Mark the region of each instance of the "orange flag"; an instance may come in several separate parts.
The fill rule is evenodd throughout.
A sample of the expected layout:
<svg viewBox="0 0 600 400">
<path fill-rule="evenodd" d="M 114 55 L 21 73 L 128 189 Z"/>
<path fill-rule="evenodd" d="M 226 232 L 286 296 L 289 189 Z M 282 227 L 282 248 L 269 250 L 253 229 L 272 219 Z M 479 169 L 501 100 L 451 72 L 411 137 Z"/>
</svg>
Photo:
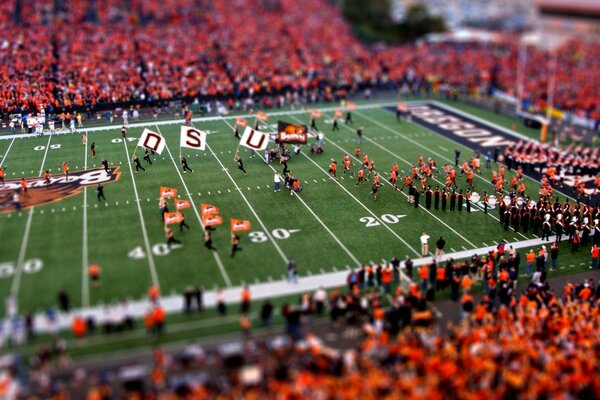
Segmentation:
<svg viewBox="0 0 600 400">
<path fill-rule="evenodd" d="M 251 225 L 250 221 L 247 220 L 231 219 L 230 220 L 231 231 L 235 232 L 238 231 L 246 231 L 251 229 Z"/>
<path fill-rule="evenodd" d="M 335 117 L 338 118 L 342 118 L 343 116 L 343 112 L 340 110 L 335 110 Z"/>
<path fill-rule="evenodd" d="M 247 120 L 243 118 L 239 117 L 237 118 L 236 119 L 236 125 L 243 126 L 241 127 L 246 127 L 248 124 Z"/>
<path fill-rule="evenodd" d="M 221 216 L 210 214 L 207 215 L 203 215 L 203 219 L 202 217 L 204 227 L 205 226 L 211 226 L 218 225 L 222 224 L 223 220 Z"/>
<path fill-rule="evenodd" d="M 352 102 L 353 101 L 348 101 L 346 107 L 349 110 L 356 110 L 357 106 L 356 103 Z"/>
<path fill-rule="evenodd" d="M 265 122 L 268 121 L 269 118 L 267 114 L 262 111 L 258 111 L 256 115 L 256 118 L 261 121 Z"/>
<path fill-rule="evenodd" d="M 322 112 L 319 110 L 313 109 L 309 111 L 309 112 L 312 118 L 320 118 L 322 116 Z"/>
<path fill-rule="evenodd" d="M 403 102 L 398 102 L 397 105 L 397 110 L 403 112 L 407 112 L 408 110 L 408 106 Z"/>
<path fill-rule="evenodd" d="M 163 198 L 172 198 L 176 197 L 177 193 L 177 189 L 173 188 L 165 187 L 160 186 L 160 197 Z"/>
<path fill-rule="evenodd" d="M 181 213 L 177 212 L 168 212 L 164 214 L 164 221 L 165 225 L 176 224 L 181 223 L 183 220 L 183 216 Z"/>
<path fill-rule="evenodd" d="M 201 214 L 204 215 L 218 214 L 220 210 L 219 209 L 219 208 L 213 205 L 203 203 L 203 204 L 200 205 L 201 210 Z"/>
<path fill-rule="evenodd" d="M 183 200 L 175 199 L 174 201 L 176 210 L 182 210 L 188 208 L 192 207 L 191 206 L 190 202 L 187 200 Z"/>
</svg>

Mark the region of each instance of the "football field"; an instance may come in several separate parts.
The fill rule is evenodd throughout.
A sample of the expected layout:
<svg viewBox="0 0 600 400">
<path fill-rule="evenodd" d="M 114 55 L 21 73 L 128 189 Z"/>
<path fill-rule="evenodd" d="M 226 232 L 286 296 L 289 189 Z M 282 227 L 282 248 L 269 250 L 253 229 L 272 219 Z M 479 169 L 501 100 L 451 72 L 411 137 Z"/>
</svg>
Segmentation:
<svg viewBox="0 0 600 400">
<path fill-rule="evenodd" d="M 273 190 L 273 173 L 283 170 L 277 161 L 266 165 L 260 153 L 252 157 L 250 151 L 239 148 L 248 175 L 242 174 L 234 160 L 239 141 L 232 135 L 236 117 L 195 118 L 194 127 L 208 132 L 206 151 L 182 150 L 194 173 L 183 173 L 179 158 L 180 121 L 132 124 L 123 140 L 119 127 L 88 128 L 86 145 L 82 144 L 83 128 L 75 134 L 20 138 L 0 138 L 0 166 L 5 167 L 5 187 L 0 187 L 0 200 L 7 210 L 0 209 L 0 292 L 2 299 L 11 294 L 17 299 L 20 311 L 42 311 L 56 304 L 57 292 L 67 290 L 76 309 L 114 301 L 143 298 L 151 285 L 159 286 L 163 294 L 180 294 L 189 284 L 210 289 L 285 280 L 287 261 L 294 257 L 300 277 L 344 270 L 398 256 L 420 258 L 420 235 L 424 231 L 430 235 L 430 252 L 440 234 L 446 241 L 446 253 L 475 249 L 494 244 L 503 239 L 513 242 L 537 238 L 531 233 L 505 231 L 498 221 L 497 208 L 486 213 L 476 204 L 471 213 L 417 208 L 407 202 L 407 188 L 402 192 L 394 190 L 387 180 L 394 161 L 400 166 L 399 185 L 420 156 L 433 158 L 440 170 L 427 184 L 444 187 L 444 164 L 454 165 L 454 149 L 460 149 L 464 161 L 471 157 L 472 149 L 412 122 L 397 121 L 394 113 L 377 104 L 367 104 L 352 112 L 354 122 L 349 126 L 340 121 L 338 132 L 331 129 L 334 107 L 325 108 L 317 126 L 325 135 L 323 154 L 311 154 L 305 145 L 300 155 L 292 154 L 288 168 L 301 182 L 301 194 Z M 178 189 L 178 199 L 189 200 L 193 207 L 182 211 L 190 228 L 179 233 L 179 226 L 173 225 L 175 236 L 183 244 L 168 248 L 158 204 L 160 186 Z M 356 175 L 343 175 L 342 158 L 349 153 L 355 173 L 362 162 L 354 156 L 356 146 L 374 162 L 382 183 L 376 201 L 370 195 L 372 178 L 356 187 Z M 135 152 L 142 158 L 144 151 L 136 146 L 144 127 L 160 133 L 167 140 L 164 152 L 152 156 L 152 166 L 142 161 L 147 172 L 137 172 L 130 160 Z M 214 252 L 204 247 L 199 204 L 218 206 L 224 221 L 213 234 Z M 30 198 L 21 196 L 22 210 L 12 211 L 12 192 L 23 176 L 33 182 L 48 170 L 55 181 L 51 189 L 30 187 Z M 276 132 L 278 121 L 309 124 L 307 111 L 275 111 L 261 127 L 263 131 Z M 241 251 L 231 257 L 229 218 L 252 221 L 251 231 L 241 233 Z M 482 160 L 482 171 L 474 176 L 475 191 L 492 193 L 491 172 Z M 106 175 L 100 163 L 104 158 L 110 163 L 112 175 L 104 184 L 106 201 L 97 199 L 96 182 Z M 102 286 L 93 288 L 88 279 L 87 265 L 97 263 L 102 268 Z M 338 162 L 338 179 L 332 179 L 327 171 L 332 158 Z M 62 174 L 61 164 L 68 160 L 71 176 L 68 182 Z M 527 188 L 533 199 L 539 186 L 530 180 Z M 364 127 L 364 142 L 357 144 L 357 127 Z M 466 178 L 458 173 L 457 184 L 466 192 Z M 92 158 L 88 147 L 94 141 L 98 153 Z M 507 181 L 514 172 L 507 171 Z"/>
</svg>

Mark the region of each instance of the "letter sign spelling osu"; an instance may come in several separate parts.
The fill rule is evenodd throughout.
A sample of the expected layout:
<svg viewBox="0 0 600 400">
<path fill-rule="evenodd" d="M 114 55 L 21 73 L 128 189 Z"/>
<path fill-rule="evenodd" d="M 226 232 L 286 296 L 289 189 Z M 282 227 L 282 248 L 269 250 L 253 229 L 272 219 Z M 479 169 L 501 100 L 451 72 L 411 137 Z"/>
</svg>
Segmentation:
<svg viewBox="0 0 600 400">
<path fill-rule="evenodd" d="M 240 141 L 240 145 L 258 151 L 263 150 L 267 148 L 269 139 L 267 133 L 257 131 L 247 126 L 244 131 L 243 135 Z"/>
<path fill-rule="evenodd" d="M 184 126 L 181 126 L 180 135 L 180 146 L 194 149 L 199 150 L 205 150 L 206 142 L 206 132 L 201 131 L 196 129 Z"/>
<path fill-rule="evenodd" d="M 147 129 L 145 129 L 142 134 L 138 142 L 138 146 L 143 147 L 161 154 L 166 144 L 165 139 L 160 135 Z"/>
</svg>

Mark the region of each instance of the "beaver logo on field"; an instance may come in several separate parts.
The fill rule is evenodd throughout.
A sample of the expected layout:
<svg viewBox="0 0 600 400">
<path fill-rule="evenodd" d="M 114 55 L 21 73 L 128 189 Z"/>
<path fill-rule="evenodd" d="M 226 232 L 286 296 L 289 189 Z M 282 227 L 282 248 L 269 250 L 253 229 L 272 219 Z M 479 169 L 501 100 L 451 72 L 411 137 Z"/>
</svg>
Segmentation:
<svg viewBox="0 0 600 400">
<path fill-rule="evenodd" d="M 49 204 L 80 193 L 83 187 L 88 186 L 94 186 L 99 183 L 104 184 L 117 181 L 120 177 L 119 167 L 110 167 L 108 175 L 103 168 L 81 171 L 77 171 L 69 173 L 68 181 L 66 175 L 59 175 L 51 177 L 51 185 L 47 187 L 43 177 L 36 177 L 27 179 L 28 188 L 27 195 L 21 191 L 21 179 L 6 180 L 4 186 L 0 186 L 0 213 L 11 212 L 18 208 L 23 209 Z"/>
</svg>

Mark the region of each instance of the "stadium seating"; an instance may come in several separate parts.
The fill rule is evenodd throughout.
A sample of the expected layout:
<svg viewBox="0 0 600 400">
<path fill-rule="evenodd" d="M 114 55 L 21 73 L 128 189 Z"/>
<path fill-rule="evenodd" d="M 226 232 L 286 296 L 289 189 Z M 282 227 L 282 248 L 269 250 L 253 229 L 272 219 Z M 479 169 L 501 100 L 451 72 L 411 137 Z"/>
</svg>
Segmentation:
<svg viewBox="0 0 600 400">
<path fill-rule="evenodd" d="M 436 44 L 368 47 L 357 40 L 338 9 L 323 0 L 305 1 L 300 8 L 293 0 L 236 1 L 199 3 L 195 1 L 106 1 L 91 10 L 88 2 L 66 1 L 53 8 L 55 2 L 45 0 L 37 2 L 21 2 L 21 22 L 14 21 L 14 2 L 4 2 L 0 7 L 0 54 L 5 61 L 0 67 L 0 112 L 35 111 L 41 107 L 68 108 L 100 104 L 117 106 L 130 101 L 145 102 L 162 99 L 192 99 L 204 96 L 237 97 L 286 89 L 302 91 L 318 89 L 322 99 L 331 99 L 336 88 L 354 89 L 368 85 L 401 85 L 409 79 L 413 89 L 436 92 L 450 85 L 469 92 L 485 91 L 492 82 L 502 90 L 515 94 L 518 48 L 511 37 L 502 45 L 464 45 Z M 600 118 L 600 97 L 593 83 L 600 79 L 600 44 L 574 40 L 559 48 L 555 105 L 564 110 L 572 110 L 582 117 Z M 528 49 L 524 99 L 538 109 L 546 103 L 548 53 L 538 50 Z"/>
</svg>

